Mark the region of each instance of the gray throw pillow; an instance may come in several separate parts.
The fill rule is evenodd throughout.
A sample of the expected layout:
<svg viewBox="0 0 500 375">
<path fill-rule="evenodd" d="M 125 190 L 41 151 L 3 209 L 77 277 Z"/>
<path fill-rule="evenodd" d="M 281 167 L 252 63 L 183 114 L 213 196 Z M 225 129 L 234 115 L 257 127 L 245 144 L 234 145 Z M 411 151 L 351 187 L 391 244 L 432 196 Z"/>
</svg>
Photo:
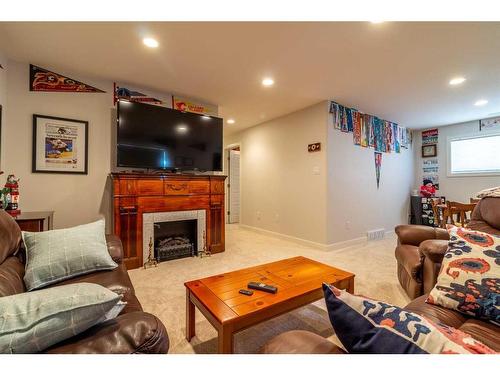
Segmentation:
<svg viewBox="0 0 500 375">
<path fill-rule="evenodd" d="M 49 288 L 43 290 L 18 294 L 0 298 L 0 353 L 35 353 L 43 350 L 59 342 L 74 336 L 97 324 L 116 317 L 127 303 L 121 302 L 121 296 L 98 284 L 84 283 L 78 283 Z"/>
<path fill-rule="evenodd" d="M 26 249 L 27 260 L 24 281 L 26 286 L 29 291 L 47 286 L 77 276 L 101 270 L 115 269 L 118 265 L 113 261 L 108 251 L 105 235 L 105 223 L 103 219 L 95 222 L 70 228 L 40 232 L 22 232 L 23 239 Z"/>
</svg>

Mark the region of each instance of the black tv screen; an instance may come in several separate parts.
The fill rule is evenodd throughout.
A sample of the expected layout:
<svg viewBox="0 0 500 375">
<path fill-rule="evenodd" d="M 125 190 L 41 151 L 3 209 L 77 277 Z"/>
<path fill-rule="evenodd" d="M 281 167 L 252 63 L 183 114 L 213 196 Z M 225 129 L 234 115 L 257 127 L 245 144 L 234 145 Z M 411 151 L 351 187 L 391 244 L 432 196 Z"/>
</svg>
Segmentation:
<svg viewBox="0 0 500 375">
<path fill-rule="evenodd" d="M 119 101 L 118 106 L 117 164 L 120 167 L 132 167 L 171 170 L 196 171 L 222 171 L 222 130 L 223 120 L 217 117 L 205 116 L 153 105 L 133 102 Z"/>
</svg>

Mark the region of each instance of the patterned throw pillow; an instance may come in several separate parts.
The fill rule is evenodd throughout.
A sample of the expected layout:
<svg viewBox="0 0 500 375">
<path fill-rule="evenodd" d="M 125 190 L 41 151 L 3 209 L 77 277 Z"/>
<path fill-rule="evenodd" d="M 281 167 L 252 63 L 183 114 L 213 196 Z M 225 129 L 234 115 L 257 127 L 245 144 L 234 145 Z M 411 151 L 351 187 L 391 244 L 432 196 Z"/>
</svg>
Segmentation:
<svg viewBox="0 0 500 375">
<path fill-rule="evenodd" d="M 24 280 L 26 286 L 29 291 L 40 288 L 81 275 L 97 271 L 113 269 L 118 266 L 112 259 L 108 250 L 105 235 L 105 223 L 103 219 L 95 222 L 70 228 L 40 232 L 22 232 L 23 239 L 26 249 L 27 259 Z"/>
<path fill-rule="evenodd" d="M 116 317 L 127 303 L 121 301 L 121 296 L 98 284 L 84 283 L 77 283 L 50 288 L 38 291 L 23 293 L 0 298 L 0 353 L 35 353 L 43 350 L 57 343 L 80 333 L 97 324 Z"/>
<path fill-rule="evenodd" d="M 445 325 L 432 322 L 424 317 L 389 304 L 359 296 L 352 295 L 327 284 L 322 284 L 330 320 L 337 336 L 349 353 L 392 354 L 445 354 L 458 353 L 491 354 L 495 353 L 492 349 L 474 339 L 469 335 L 461 331 Z"/>
<path fill-rule="evenodd" d="M 479 319 L 486 319 L 500 326 L 500 237 L 481 232 L 450 226 L 448 230 L 450 237 L 448 248 L 444 256 L 441 268 L 436 285 L 431 292 L 426 302 L 452 309 Z"/>
</svg>

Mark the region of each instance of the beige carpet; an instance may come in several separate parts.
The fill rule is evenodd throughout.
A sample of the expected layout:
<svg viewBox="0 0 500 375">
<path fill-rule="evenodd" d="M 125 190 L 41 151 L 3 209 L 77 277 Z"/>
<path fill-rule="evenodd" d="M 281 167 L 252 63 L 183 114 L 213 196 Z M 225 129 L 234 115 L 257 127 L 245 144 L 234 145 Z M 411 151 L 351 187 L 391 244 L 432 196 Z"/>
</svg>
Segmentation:
<svg viewBox="0 0 500 375">
<path fill-rule="evenodd" d="M 401 306 L 405 305 L 410 301 L 397 281 L 394 251 L 396 240 L 392 237 L 382 240 L 369 242 L 328 252 L 304 246 L 285 240 L 242 229 L 235 225 L 227 225 L 226 230 L 226 252 L 207 258 L 188 258 L 161 263 L 156 269 L 136 269 L 129 272 L 138 297 L 145 311 L 152 313 L 159 317 L 167 328 L 170 340 L 170 353 L 217 353 L 217 332 L 200 313 L 196 310 L 196 336 L 189 344 L 185 338 L 185 293 L 184 282 L 211 275 L 300 255 L 355 273 L 355 292 Z M 235 353 L 256 353 L 266 341 L 284 331 L 295 329 L 302 329 L 315 332 L 336 342 L 334 334 L 328 319 L 324 302 L 320 301 L 248 329 L 235 335 Z"/>
</svg>

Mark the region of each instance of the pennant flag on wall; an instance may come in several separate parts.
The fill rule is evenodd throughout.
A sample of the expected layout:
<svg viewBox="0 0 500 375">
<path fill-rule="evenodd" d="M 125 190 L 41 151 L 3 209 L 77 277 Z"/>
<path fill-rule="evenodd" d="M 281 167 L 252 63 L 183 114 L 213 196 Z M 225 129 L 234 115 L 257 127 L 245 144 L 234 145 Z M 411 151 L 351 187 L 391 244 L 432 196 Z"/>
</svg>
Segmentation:
<svg viewBox="0 0 500 375">
<path fill-rule="evenodd" d="M 129 89 L 125 87 L 118 87 L 114 82 L 114 105 L 118 100 L 123 99 L 128 101 L 159 105 L 164 104 L 161 100 L 137 91 Z"/>
<path fill-rule="evenodd" d="M 374 152 L 375 165 L 376 177 L 377 189 L 379 188 L 380 178 L 380 174 L 382 159 L 382 153 L 377 151 Z"/>
<path fill-rule="evenodd" d="M 65 76 L 42 68 L 34 65 L 30 64 L 30 91 L 53 92 L 67 92 L 100 93 L 106 92 L 94 87 L 73 79 Z"/>
</svg>

